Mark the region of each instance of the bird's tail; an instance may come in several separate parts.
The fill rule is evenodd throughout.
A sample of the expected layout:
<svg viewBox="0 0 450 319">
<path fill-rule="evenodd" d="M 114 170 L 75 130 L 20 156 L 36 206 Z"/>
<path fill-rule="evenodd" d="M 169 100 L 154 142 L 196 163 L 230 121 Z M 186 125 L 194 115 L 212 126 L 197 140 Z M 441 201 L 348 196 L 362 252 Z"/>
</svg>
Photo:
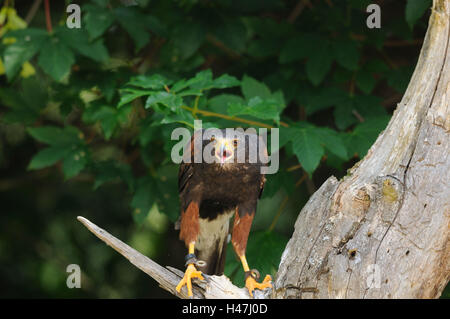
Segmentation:
<svg viewBox="0 0 450 319">
<path fill-rule="evenodd" d="M 206 262 L 206 265 L 203 267 L 197 267 L 204 273 L 210 275 L 222 275 L 224 271 L 225 265 L 226 253 L 228 238 L 229 229 L 228 225 L 222 228 L 213 238 L 208 238 L 209 241 L 207 245 L 201 245 L 203 249 L 196 250 L 196 255 L 198 259 Z"/>
<path fill-rule="evenodd" d="M 202 252 L 200 251 L 198 255 L 198 259 L 206 262 L 206 265 L 203 267 L 198 267 L 202 272 L 209 275 L 222 275 L 224 272 L 227 243 L 225 239 L 225 241 L 221 243 L 218 240 L 216 249 L 210 252 Z"/>
</svg>

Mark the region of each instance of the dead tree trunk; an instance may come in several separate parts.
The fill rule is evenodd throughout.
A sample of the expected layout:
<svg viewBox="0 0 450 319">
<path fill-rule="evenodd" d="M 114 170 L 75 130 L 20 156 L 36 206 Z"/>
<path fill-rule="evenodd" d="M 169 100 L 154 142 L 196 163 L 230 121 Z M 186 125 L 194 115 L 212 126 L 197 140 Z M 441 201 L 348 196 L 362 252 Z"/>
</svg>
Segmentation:
<svg viewBox="0 0 450 319">
<path fill-rule="evenodd" d="M 363 160 L 353 167 L 348 175 L 340 181 L 331 176 L 310 199 L 300 213 L 295 225 L 295 231 L 283 254 L 272 291 L 257 292 L 255 298 L 438 298 L 450 278 L 450 247 L 449 243 L 450 217 L 450 137 L 450 51 L 449 47 L 450 27 L 450 0 L 434 0 L 429 26 L 416 68 L 407 90 L 385 131 L 380 135 Z M 79 218 L 91 231 L 160 283 L 162 287 L 175 294 L 175 287 L 184 272 L 163 268 L 83 218 Z M 206 282 L 198 282 L 193 286 L 194 298 L 248 298 L 246 290 L 234 286 L 223 276 L 207 276 Z M 183 291 L 180 297 L 187 297 Z"/>
<path fill-rule="evenodd" d="M 276 279 L 276 298 L 438 298 L 450 278 L 450 247 L 449 242 L 450 208 L 450 164 L 449 160 L 450 102 L 450 52 L 449 47 L 450 25 L 450 0 L 435 0 L 433 6 L 428 29 L 417 66 L 404 96 L 385 131 L 380 135 L 364 159 L 352 168 L 350 174 L 340 181 L 331 176 L 309 201 L 300 214 L 295 225 L 295 231 L 284 252 Z"/>
</svg>

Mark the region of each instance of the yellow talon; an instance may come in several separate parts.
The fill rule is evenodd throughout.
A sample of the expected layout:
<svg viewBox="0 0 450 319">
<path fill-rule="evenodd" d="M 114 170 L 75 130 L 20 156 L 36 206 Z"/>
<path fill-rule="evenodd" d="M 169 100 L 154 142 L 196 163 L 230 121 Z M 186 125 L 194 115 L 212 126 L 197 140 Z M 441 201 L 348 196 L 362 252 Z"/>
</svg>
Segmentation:
<svg viewBox="0 0 450 319">
<path fill-rule="evenodd" d="M 270 275 L 266 275 L 262 283 L 258 283 L 252 276 L 249 276 L 247 277 L 245 285 L 248 290 L 251 297 L 253 297 L 253 291 L 254 289 L 258 289 L 263 290 L 267 288 L 272 288 L 271 280 L 272 280 L 271 276 Z"/>
<path fill-rule="evenodd" d="M 185 274 L 183 278 L 179 283 L 176 288 L 177 292 L 180 292 L 182 287 L 186 284 L 188 291 L 188 296 L 191 297 L 193 296 L 192 291 L 192 286 L 191 279 L 194 278 L 199 278 L 200 280 L 204 280 L 204 278 L 202 275 L 201 271 L 199 271 L 195 268 L 194 264 L 189 264 L 187 267 Z"/>
</svg>

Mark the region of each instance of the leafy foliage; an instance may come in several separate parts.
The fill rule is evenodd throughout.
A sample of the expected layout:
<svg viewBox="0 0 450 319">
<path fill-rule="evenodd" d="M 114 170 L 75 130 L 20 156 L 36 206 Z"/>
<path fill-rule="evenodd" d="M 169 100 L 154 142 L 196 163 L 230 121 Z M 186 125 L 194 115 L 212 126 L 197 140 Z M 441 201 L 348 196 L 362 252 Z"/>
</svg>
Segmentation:
<svg viewBox="0 0 450 319">
<path fill-rule="evenodd" d="M 62 159 L 63 165 L 63 171 L 66 178 L 71 178 L 78 174 L 85 166 L 88 161 L 87 156 L 88 151 L 83 140 L 83 134 L 76 128 L 71 126 L 67 126 L 62 129 L 54 126 L 43 126 L 45 127 L 31 128 L 28 129 L 29 134 L 38 141 L 49 144 L 50 146 L 42 150 L 34 156 L 27 169 L 39 169 L 47 167 L 54 164 Z"/>
<path fill-rule="evenodd" d="M 248 246 L 248 261 L 263 273 L 274 273 L 301 204 L 295 194 L 306 193 L 305 176 L 319 184 L 330 174 L 341 175 L 365 154 L 389 120 L 395 101 L 385 105 L 384 101 L 404 92 L 414 67 L 419 47 L 409 51 L 404 60 L 398 61 L 395 56 L 397 45 L 389 46 L 393 42 L 404 43 L 423 33 L 423 16 L 432 1 L 408 0 L 406 5 L 392 5 L 404 18 L 389 19 L 380 31 L 365 27 L 367 1 L 350 1 L 330 7 L 330 1 L 313 1 L 300 17 L 291 17 L 293 3 L 289 1 L 140 1 L 138 6 L 126 6 L 115 0 L 90 0 L 82 5 L 82 29 L 70 29 L 55 19 L 66 14 L 56 5 L 52 6 L 53 27 L 50 33 L 46 27 L 44 9 L 40 10 L 29 25 L 19 16 L 24 16 L 28 7 L 3 7 L 0 13 L 0 133 L 10 127 L 21 127 L 35 143 L 25 137 L 26 149 L 26 167 L 31 176 L 35 171 L 61 171 L 64 179 L 78 183 L 87 180 L 96 194 L 117 185 L 123 188 L 116 201 L 126 202 L 132 217 L 141 228 L 166 218 L 174 223 L 178 219 L 177 167 L 170 159 L 172 147 L 177 141 L 170 140 L 173 128 L 186 127 L 192 130 L 194 119 L 201 119 L 204 127 L 254 127 L 279 128 L 280 171 L 268 177 L 262 200 L 273 205 L 260 205 Z M 273 220 L 279 199 L 286 195 L 292 205 L 274 230 L 264 231 Z M 240 270 L 235 259 L 229 255 L 226 273 L 235 276 Z M 53 271 L 49 265 L 43 273 L 47 281 Z M 0 163 L 5 156 L 0 137 Z M 144 249 L 152 250 L 136 240 Z"/>
<path fill-rule="evenodd" d="M 288 239 L 284 236 L 274 232 L 260 231 L 255 231 L 249 239 L 246 251 L 247 255 L 252 257 L 252 267 L 258 270 L 262 276 L 269 273 L 273 279 L 276 273 L 283 249 L 284 249 L 288 241 Z M 225 274 L 230 278 L 241 286 L 245 285 L 244 278 L 245 278 L 243 270 L 239 260 L 235 255 L 230 243 L 227 248 L 226 267 Z M 263 276 L 261 280 L 265 278 Z"/>
<path fill-rule="evenodd" d="M 408 0 L 406 6 L 405 14 L 406 16 L 406 20 L 411 29 L 418 20 L 419 20 L 426 10 L 430 8 L 431 4 L 431 0 Z"/>
</svg>

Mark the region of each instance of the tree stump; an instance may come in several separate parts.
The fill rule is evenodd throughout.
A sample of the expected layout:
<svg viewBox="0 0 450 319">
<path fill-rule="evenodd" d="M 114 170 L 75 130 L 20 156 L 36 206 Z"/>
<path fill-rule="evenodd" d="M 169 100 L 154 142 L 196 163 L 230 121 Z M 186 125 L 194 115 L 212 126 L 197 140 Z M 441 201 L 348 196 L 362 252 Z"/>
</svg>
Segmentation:
<svg viewBox="0 0 450 319">
<path fill-rule="evenodd" d="M 277 298 L 438 298 L 450 278 L 450 247 L 449 243 L 450 207 L 450 164 L 449 160 L 450 100 L 450 0 L 435 0 L 433 6 L 427 33 L 416 68 L 405 94 L 387 127 L 380 135 L 365 157 L 351 169 L 348 175 L 339 182 L 333 177 L 328 179 L 303 208 L 295 225 L 295 231 L 285 250 L 280 264 L 275 286 Z"/>
</svg>

